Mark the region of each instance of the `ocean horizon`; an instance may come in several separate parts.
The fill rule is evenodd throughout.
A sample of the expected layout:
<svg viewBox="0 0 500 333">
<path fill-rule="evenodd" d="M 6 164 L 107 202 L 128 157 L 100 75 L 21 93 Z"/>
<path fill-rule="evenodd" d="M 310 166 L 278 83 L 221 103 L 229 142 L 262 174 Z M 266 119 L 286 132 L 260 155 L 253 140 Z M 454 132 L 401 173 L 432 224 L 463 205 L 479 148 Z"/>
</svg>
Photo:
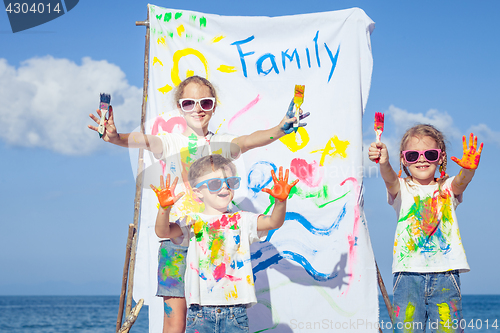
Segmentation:
<svg viewBox="0 0 500 333">
<path fill-rule="evenodd" d="M 17 333 L 36 333 L 82 332 L 95 333 L 114 332 L 116 327 L 119 301 L 119 296 L 21 296 L 0 296 L 0 332 Z M 466 331 L 477 332 L 500 332 L 500 295 L 462 295 L 464 320 L 462 324 Z M 143 306 L 131 332 L 137 332 L 144 333 L 148 332 L 148 306 Z M 379 324 L 385 332 L 391 332 L 389 316 L 383 298 L 379 295 Z"/>
</svg>

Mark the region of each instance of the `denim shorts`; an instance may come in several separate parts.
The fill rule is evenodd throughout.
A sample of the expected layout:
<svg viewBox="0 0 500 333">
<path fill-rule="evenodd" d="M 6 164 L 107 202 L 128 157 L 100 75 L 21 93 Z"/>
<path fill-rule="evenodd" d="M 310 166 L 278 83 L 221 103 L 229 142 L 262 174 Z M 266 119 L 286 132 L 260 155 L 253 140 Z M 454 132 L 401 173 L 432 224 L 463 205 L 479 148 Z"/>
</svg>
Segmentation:
<svg viewBox="0 0 500 333">
<path fill-rule="evenodd" d="M 169 240 L 163 240 L 161 243 L 158 256 L 158 281 L 157 296 L 181 297 L 185 297 L 184 282 L 184 276 L 186 268 L 187 247 L 174 244 L 174 243 Z"/>
<path fill-rule="evenodd" d="M 429 273 L 399 272 L 394 275 L 393 292 L 393 324 L 394 332 L 464 332 L 460 327 L 460 322 L 463 318 L 462 311 L 462 299 L 460 287 L 460 277 L 458 271 L 447 271 L 449 272 Z"/>
<path fill-rule="evenodd" d="M 249 328 L 248 323 L 247 310 L 245 305 L 224 306 L 203 306 L 192 304 L 188 310 L 187 316 L 186 333 L 193 333 L 197 332 L 202 333 L 213 333 L 217 332 L 238 333 L 249 333 Z"/>
</svg>

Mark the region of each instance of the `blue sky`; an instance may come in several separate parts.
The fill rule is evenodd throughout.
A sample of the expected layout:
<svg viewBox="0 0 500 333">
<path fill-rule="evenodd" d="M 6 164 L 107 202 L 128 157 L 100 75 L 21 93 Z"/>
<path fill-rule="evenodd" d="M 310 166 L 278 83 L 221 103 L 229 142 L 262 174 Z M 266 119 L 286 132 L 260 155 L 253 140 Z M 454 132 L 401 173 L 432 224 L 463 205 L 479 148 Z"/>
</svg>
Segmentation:
<svg viewBox="0 0 500 333">
<path fill-rule="evenodd" d="M 130 131 L 139 125 L 143 78 L 144 45 L 145 28 L 134 25 L 147 17 L 147 2 L 138 0 L 132 2 L 83 0 L 71 11 L 55 20 L 23 32 L 12 34 L 6 13 L 0 13 L 0 150 L 1 159 L 0 194 L 0 236 L 0 295 L 43 295 L 52 294 L 85 295 L 119 294 L 128 226 L 133 220 L 135 185 L 128 150 L 104 143 L 85 126 L 91 123 L 88 114 L 97 108 L 99 92 L 114 91 L 112 103 L 120 112 L 118 127 L 121 132 Z M 399 140 L 405 129 L 416 122 L 431 122 L 445 132 L 449 142 L 448 156 L 461 156 L 461 136 L 473 131 L 485 145 L 480 166 L 457 211 L 461 233 L 471 271 L 462 275 L 463 294 L 500 294 L 500 287 L 495 278 L 500 272 L 497 256 L 500 228 L 494 208 L 494 191 L 484 186 L 498 186 L 494 165 L 500 163 L 500 142 L 498 94 L 500 90 L 499 41 L 497 20 L 500 4 L 497 0 L 469 1 L 296 1 L 187 1 L 177 2 L 158 1 L 153 4 L 169 8 L 192 10 L 223 15 L 249 15 L 278 16 L 361 7 L 376 24 L 371 37 L 374 63 L 371 89 L 364 120 L 364 141 L 367 146 L 374 139 L 373 118 L 374 112 L 385 112 L 386 120 L 383 141 L 389 145 L 391 156 L 396 156 Z M 389 290 L 392 285 L 391 269 L 395 214 L 385 200 L 385 187 L 375 167 L 366 160 L 365 210 L 376 260 Z M 449 159 L 448 174 L 455 175 L 460 169 Z"/>
</svg>

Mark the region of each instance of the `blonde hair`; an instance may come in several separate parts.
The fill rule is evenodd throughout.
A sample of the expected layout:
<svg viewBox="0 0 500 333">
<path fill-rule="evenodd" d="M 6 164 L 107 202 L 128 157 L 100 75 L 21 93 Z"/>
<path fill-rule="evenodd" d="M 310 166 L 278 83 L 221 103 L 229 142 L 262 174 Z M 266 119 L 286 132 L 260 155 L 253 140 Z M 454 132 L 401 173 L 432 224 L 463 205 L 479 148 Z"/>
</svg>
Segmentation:
<svg viewBox="0 0 500 333">
<path fill-rule="evenodd" d="M 449 177 L 446 173 L 447 162 L 446 147 L 445 138 L 442 132 L 440 131 L 432 125 L 428 124 L 419 124 L 412 127 L 406 131 L 401 140 L 400 147 L 400 168 L 401 166 L 402 151 L 404 151 L 407 144 L 412 137 L 422 137 L 427 136 L 435 140 L 441 152 L 442 163 L 439 168 L 439 170 L 441 173 L 441 177 L 437 179 L 439 191 L 442 196 L 441 188 L 444 183 Z M 409 181 L 409 177 L 412 177 L 406 166 L 402 165 L 402 168 L 407 176 L 406 181 Z"/>
<path fill-rule="evenodd" d="M 217 95 L 215 87 L 206 79 L 200 76 L 191 76 L 183 80 L 176 88 L 174 94 L 174 99 L 175 107 L 178 107 L 179 103 L 178 103 L 181 98 L 182 98 L 184 91 L 185 87 L 190 83 L 195 83 L 201 85 L 207 86 L 210 90 L 211 95 L 215 98 L 214 110 L 217 105 Z"/>
<path fill-rule="evenodd" d="M 196 160 L 190 167 L 188 174 L 188 178 L 190 185 L 194 188 L 197 184 L 199 178 L 211 172 L 214 172 L 220 169 L 223 170 L 227 166 L 231 170 L 232 176 L 236 176 L 236 168 L 234 164 L 228 159 L 218 154 L 213 154 L 202 157 Z"/>
</svg>

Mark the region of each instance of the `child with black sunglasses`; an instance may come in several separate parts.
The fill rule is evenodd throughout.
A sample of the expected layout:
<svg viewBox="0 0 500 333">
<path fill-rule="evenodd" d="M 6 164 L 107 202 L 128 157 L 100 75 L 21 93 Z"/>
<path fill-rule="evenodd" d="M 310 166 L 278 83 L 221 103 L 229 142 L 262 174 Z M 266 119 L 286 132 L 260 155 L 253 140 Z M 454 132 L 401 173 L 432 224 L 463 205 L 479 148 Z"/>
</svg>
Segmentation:
<svg viewBox="0 0 500 333">
<path fill-rule="evenodd" d="M 392 270 L 394 275 L 393 292 L 393 326 L 395 332 L 409 331 L 424 332 L 427 324 L 429 331 L 461 332 L 460 323 L 462 316 L 460 281 L 459 273 L 470 271 L 460 236 L 455 210 L 458 204 L 462 202 L 462 194 L 473 177 L 478 166 L 483 144 L 477 150 L 477 138 L 470 133 L 469 148 L 463 136 L 463 157 L 459 159 L 455 157 L 450 158 L 462 167 L 458 175 L 450 178 L 446 173 L 447 158 L 445 141 L 442 133 L 431 125 L 421 124 L 410 128 L 403 136 L 400 146 L 400 164 L 408 177 L 401 179 L 401 169 L 397 175 L 390 165 L 387 148 L 384 143 L 372 143 L 369 149 L 369 158 L 373 161 L 379 160 L 380 171 L 387 188 L 389 204 L 396 210 L 397 218 Z M 439 166 L 440 178 L 434 178 Z"/>
<path fill-rule="evenodd" d="M 265 146 L 292 132 L 295 119 L 293 97 L 285 115 L 277 126 L 245 135 L 237 136 L 229 134 L 214 134 L 208 130 L 209 123 L 217 107 L 217 94 L 214 86 L 205 78 L 198 76 L 192 76 L 187 78 L 179 84 L 174 92 L 175 105 L 186 122 L 184 133 L 161 133 L 157 135 L 149 135 L 135 132 L 131 133 L 118 133 L 114 121 L 113 108 L 109 107 L 109 115 L 105 122 L 105 129 L 102 139 L 122 147 L 146 149 L 154 153 L 155 157 L 164 163 L 165 172 L 179 178 L 186 193 L 175 205 L 170 212 L 172 221 L 189 212 L 199 212 L 202 207 L 194 198 L 194 194 L 188 183 L 187 173 L 191 164 L 198 158 L 217 152 L 223 156 L 232 159 L 237 158 L 240 154 L 252 149 Z M 183 333 L 185 328 L 186 303 L 184 297 L 184 284 L 182 280 L 184 276 L 186 248 L 168 240 L 161 240 L 158 255 L 158 281 L 157 296 L 164 298 L 164 315 L 163 332 L 174 333 Z M 98 124 L 100 119 L 91 113 L 90 117 Z M 300 109 L 300 119 L 307 117 L 309 113 L 302 114 Z M 88 125 L 91 130 L 98 131 L 97 126 Z M 101 111 L 96 110 L 100 118 Z M 306 122 L 298 125 L 305 126 Z"/>
<path fill-rule="evenodd" d="M 236 169 L 230 160 L 218 155 L 210 155 L 201 158 L 194 162 L 189 171 L 189 180 L 195 194 L 205 204 L 203 213 L 190 213 L 180 219 L 183 221 L 170 222 L 170 208 L 184 193 L 175 194 L 176 178 L 170 187 L 169 175 L 164 186 L 162 176 L 160 190 L 151 185 L 158 197 L 160 206 L 156 221 L 155 230 L 158 236 L 181 240 L 183 245 L 189 244 L 185 277 L 186 295 L 188 310 L 186 332 L 249 332 L 246 308 L 257 303 L 250 254 L 250 243 L 266 240 L 267 231 L 281 227 L 284 223 L 286 211 L 286 201 L 291 189 L 299 180 L 288 184 L 288 169 L 283 179 L 283 167 L 279 168 L 279 179 L 271 170 L 274 186 L 272 190 L 262 189 L 276 199 L 271 215 L 264 215 L 241 211 L 229 212 L 228 207 L 240 182 L 240 178 L 236 176 Z"/>
</svg>

